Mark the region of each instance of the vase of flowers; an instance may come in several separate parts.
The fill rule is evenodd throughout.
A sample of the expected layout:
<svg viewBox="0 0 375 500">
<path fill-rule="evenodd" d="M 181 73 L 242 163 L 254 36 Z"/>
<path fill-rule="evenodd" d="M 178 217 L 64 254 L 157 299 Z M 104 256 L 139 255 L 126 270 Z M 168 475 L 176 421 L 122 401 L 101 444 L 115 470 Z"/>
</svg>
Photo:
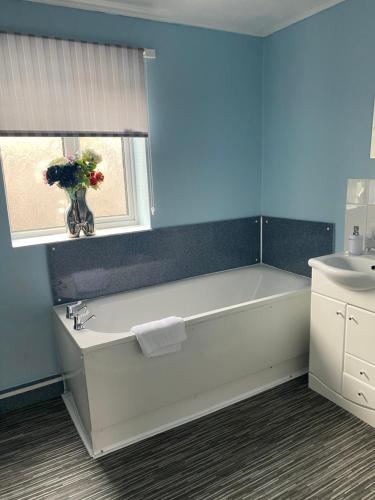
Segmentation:
<svg viewBox="0 0 375 500">
<path fill-rule="evenodd" d="M 92 150 L 87 149 L 80 154 L 53 160 L 47 169 L 44 173 L 45 182 L 51 186 L 56 184 L 61 189 L 65 189 L 70 203 L 66 212 L 66 224 L 68 236 L 72 238 L 76 238 L 80 236 L 81 230 L 87 236 L 91 236 L 95 234 L 94 217 L 86 202 L 86 197 L 87 189 L 91 188 L 97 190 L 104 180 L 104 176 L 101 172 L 97 170 L 97 165 L 103 160 L 100 156 Z"/>
</svg>

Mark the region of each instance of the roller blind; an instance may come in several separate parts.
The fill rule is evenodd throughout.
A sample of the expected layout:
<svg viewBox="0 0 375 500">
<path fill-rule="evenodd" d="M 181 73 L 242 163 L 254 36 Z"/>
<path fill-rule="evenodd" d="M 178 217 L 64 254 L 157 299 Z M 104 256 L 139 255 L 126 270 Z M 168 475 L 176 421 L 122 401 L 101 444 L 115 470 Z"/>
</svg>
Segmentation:
<svg viewBox="0 0 375 500">
<path fill-rule="evenodd" d="M 143 50 L 116 46 L 15 34 L 0 33 L 0 135 L 27 135 L 34 134 L 79 135 L 97 134 L 139 136 L 148 136 L 148 129 Z"/>
</svg>

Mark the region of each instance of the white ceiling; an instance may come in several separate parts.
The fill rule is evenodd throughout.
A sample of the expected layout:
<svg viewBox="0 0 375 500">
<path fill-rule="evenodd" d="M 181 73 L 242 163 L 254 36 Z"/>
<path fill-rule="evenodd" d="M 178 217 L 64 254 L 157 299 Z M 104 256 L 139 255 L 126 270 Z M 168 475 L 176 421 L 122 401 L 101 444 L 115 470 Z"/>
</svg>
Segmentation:
<svg viewBox="0 0 375 500">
<path fill-rule="evenodd" d="M 265 36 L 344 1 L 345 0 L 28 0 L 37 2 L 111 13 L 128 16 L 189 25 L 203 27 L 260 36 Z"/>
</svg>

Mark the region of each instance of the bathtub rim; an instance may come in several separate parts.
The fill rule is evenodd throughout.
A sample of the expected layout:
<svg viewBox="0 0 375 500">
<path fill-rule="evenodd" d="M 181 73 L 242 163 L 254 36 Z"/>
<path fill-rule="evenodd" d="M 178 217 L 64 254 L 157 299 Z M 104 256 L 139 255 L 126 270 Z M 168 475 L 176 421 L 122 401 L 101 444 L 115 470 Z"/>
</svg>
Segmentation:
<svg viewBox="0 0 375 500">
<path fill-rule="evenodd" d="M 83 303 L 102 299 L 107 300 L 118 295 L 139 292 L 143 290 L 153 289 L 159 287 L 163 287 L 174 284 L 217 275 L 220 275 L 236 271 L 242 271 L 250 269 L 265 268 L 269 270 L 274 270 L 284 274 L 299 278 L 306 282 L 306 287 L 301 289 L 311 288 L 312 277 L 307 276 L 283 269 L 261 262 L 256 262 L 258 263 L 238 267 L 225 269 L 208 273 L 185 277 L 180 279 L 163 282 L 155 284 L 113 293 L 106 295 L 100 295 L 93 297 L 78 299 Z M 65 309 L 67 305 L 75 304 L 77 301 L 69 301 L 62 304 L 55 304 L 52 306 L 53 310 L 64 310 L 65 315 Z"/>
<path fill-rule="evenodd" d="M 82 331 L 74 331 L 72 320 L 65 318 L 65 306 L 57 306 L 52 309 L 55 316 L 63 326 L 66 332 L 82 352 L 86 352 L 95 351 L 121 344 L 136 341 L 136 336 L 129 331 L 120 333 L 106 332 L 97 332 L 88 328 Z M 214 309 L 206 312 L 183 318 L 185 322 L 186 326 L 193 326 L 226 315 L 236 314 L 249 309 L 253 309 L 284 300 L 288 298 L 306 294 L 311 295 L 311 286 L 307 286 L 301 289 L 288 291 L 233 305 L 218 309 Z M 94 341 L 88 344 L 84 342 L 85 338 L 89 334 L 93 336 L 100 334 L 109 336 L 108 340 Z"/>
</svg>

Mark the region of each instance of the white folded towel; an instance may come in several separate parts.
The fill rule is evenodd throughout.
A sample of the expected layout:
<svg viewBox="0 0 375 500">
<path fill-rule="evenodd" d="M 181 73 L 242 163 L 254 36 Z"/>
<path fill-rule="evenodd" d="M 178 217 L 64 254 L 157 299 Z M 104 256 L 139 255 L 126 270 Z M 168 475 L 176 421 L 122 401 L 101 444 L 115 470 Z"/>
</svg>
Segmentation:
<svg viewBox="0 0 375 500">
<path fill-rule="evenodd" d="M 131 327 L 131 333 L 135 334 L 143 353 L 147 357 L 152 357 L 159 356 L 170 353 L 176 352 L 181 350 L 181 343 L 186 340 L 185 324 L 183 318 L 173 317 L 174 316 L 138 325 Z"/>
</svg>

